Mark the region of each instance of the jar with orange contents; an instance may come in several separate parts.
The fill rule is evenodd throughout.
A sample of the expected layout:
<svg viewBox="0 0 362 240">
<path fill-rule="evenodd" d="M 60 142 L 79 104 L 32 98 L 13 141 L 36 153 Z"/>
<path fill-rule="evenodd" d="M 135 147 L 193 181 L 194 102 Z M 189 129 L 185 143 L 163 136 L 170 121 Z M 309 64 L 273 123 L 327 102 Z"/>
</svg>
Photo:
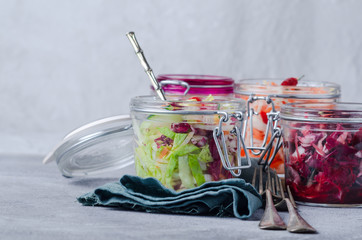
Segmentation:
<svg viewBox="0 0 362 240">
<path fill-rule="evenodd" d="M 249 115 L 252 115 L 251 122 L 247 127 L 245 139 L 246 145 L 255 149 L 262 145 L 265 140 L 269 141 L 271 136 L 265 136 L 266 131 L 270 117 L 269 113 L 274 105 L 276 110 L 279 111 L 281 106 L 288 103 L 299 103 L 322 102 L 335 102 L 339 100 L 340 96 L 340 86 L 337 84 L 329 82 L 315 81 L 308 81 L 303 79 L 299 80 L 295 78 L 289 78 L 287 79 L 246 79 L 238 81 L 235 85 L 234 93 L 236 98 L 240 98 L 246 100 L 250 99 L 250 96 L 270 97 L 273 101 L 273 105 L 265 101 L 251 101 L 250 106 Z M 271 168 L 275 169 L 280 176 L 284 177 L 284 158 L 282 149 L 277 152 L 271 164 Z M 260 158 L 260 152 L 251 150 L 250 155 L 254 158 Z"/>
</svg>

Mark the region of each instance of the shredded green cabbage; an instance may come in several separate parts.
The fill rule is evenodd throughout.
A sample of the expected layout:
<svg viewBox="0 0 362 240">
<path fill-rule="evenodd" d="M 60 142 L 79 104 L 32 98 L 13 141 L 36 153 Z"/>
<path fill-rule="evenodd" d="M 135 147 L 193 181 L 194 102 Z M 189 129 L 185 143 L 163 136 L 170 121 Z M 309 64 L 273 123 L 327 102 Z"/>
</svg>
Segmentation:
<svg viewBox="0 0 362 240">
<path fill-rule="evenodd" d="M 165 136 L 170 138 L 173 139 L 175 138 L 176 133 L 172 131 L 167 127 L 159 127 L 158 130 L 159 130 L 161 134 L 165 135 Z"/>
<path fill-rule="evenodd" d="M 189 156 L 188 154 L 188 159 L 190 168 L 193 176 L 196 181 L 196 182 L 198 186 L 204 183 L 205 182 L 205 178 L 204 176 L 198 160 L 198 155 L 194 154 L 190 154 Z"/>
<path fill-rule="evenodd" d="M 179 171 L 179 176 L 182 182 L 182 185 L 187 188 L 191 188 L 195 187 L 194 180 L 194 178 L 191 171 L 188 160 L 188 156 L 186 155 L 187 156 L 182 156 L 178 157 Z"/>
<path fill-rule="evenodd" d="M 209 149 L 209 145 L 208 144 L 204 146 L 201 149 L 201 151 L 198 156 L 198 160 L 204 162 L 212 162 L 213 160 L 211 153 Z"/>
</svg>

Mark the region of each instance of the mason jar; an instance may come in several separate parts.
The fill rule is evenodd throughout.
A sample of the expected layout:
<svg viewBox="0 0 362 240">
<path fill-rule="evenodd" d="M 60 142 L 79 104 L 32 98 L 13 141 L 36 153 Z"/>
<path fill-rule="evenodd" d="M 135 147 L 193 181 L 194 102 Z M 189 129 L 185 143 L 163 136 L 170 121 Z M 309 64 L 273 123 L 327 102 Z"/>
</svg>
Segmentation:
<svg viewBox="0 0 362 240">
<path fill-rule="evenodd" d="M 187 97 L 178 97 L 173 99 L 169 97 L 167 101 L 162 101 L 154 96 L 140 96 L 131 99 L 130 111 L 135 139 L 134 160 L 137 175 L 141 177 L 154 177 L 167 187 L 176 190 L 192 188 L 209 181 L 216 181 L 233 177 L 233 175 L 240 176 L 240 169 L 250 167 L 250 161 L 240 158 L 240 141 L 237 132 L 232 131 L 241 124 L 243 112 L 245 108 L 245 102 L 239 99 L 214 96 L 214 101 L 192 101 Z"/>
<path fill-rule="evenodd" d="M 295 200 L 301 203 L 310 205 L 331 206 L 357 206 L 362 207 L 362 104 L 356 103 L 300 103 L 296 104 L 288 104 L 282 106 L 280 115 L 284 146 L 284 155 L 286 167 L 285 178 L 286 184 L 290 189 Z"/>
<path fill-rule="evenodd" d="M 296 86 L 282 86 L 283 79 L 269 79 L 247 79 L 238 81 L 235 85 L 235 97 L 240 98 L 246 101 L 252 96 L 269 97 L 273 100 L 273 104 L 268 103 L 265 101 L 253 101 L 249 102 L 249 115 L 251 115 L 251 125 L 248 125 L 245 138 L 245 143 L 255 149 L 264 144 L 266 140 L 270 139 L 270 135 L 266 136 L 266 130 L 270 121 L 269 113 L 274 106 L 276 111 L 280 111 L 281 106 L 288 103 L 304 103 L 315 102 L 313 101 L 332 103 L 338 101 L 340 97 L 340 86 L 334 83 L 328 82 L 300 80 Z M 277 152 L 271 164 L 271 168 L 275 169 L 280 176 L 284 177 L 284 158 L 282 149 Z M 255 150 L 250 153 L 252 157 L 256 158 L 260 156 L 260 151 Z"/>
</svg>

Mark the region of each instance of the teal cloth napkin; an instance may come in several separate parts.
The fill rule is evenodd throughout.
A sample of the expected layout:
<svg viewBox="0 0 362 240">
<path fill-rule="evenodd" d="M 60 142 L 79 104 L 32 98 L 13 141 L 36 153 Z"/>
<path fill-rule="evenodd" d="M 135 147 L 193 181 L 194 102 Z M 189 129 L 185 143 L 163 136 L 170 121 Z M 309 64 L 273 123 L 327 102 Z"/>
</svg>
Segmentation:
<svg viewBox="0 0 362 240">
<path fill-rule="evenodd" d="M 132 210 L 163 213 L 199 215 L 230 216 L 234 216 L 241 219 L 249 218 L 255 211 L 262 206 L 262 199 L 253 186 L 241 179 L 230 179 L 213 182 L 208 182 L 198 187 L 178 192 L 165 188 L 156 178 L 142 178 L 135 176 L 126 175 L 121 178 L 119 182 L 109 183 L 96 189 L 92 192 L 80 196 L 77 200 L 82 204 L 86 206 L 100 206 L 119 207 Z"/>
</svg>

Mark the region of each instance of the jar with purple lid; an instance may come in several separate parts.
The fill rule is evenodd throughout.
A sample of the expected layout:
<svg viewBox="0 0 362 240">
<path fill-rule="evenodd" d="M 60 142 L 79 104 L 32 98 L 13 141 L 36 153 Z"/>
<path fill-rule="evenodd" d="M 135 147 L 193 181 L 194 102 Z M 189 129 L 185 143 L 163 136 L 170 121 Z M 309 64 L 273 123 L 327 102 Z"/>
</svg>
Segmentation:
<svg viewBox="0 0 362 240">
<path fill-rule="evenodd" d="M 198 96 L 205 96 L 209 95 L 218 96 L 233 96 L 234 90 L 234 80 L 230 77 L 207 75 L 181 74 L 162 74 L 157 77 L 157 79 L 161 85 L 166 95 L 183 95 L 187 89 L 187 95 Z"/>
</svg>

